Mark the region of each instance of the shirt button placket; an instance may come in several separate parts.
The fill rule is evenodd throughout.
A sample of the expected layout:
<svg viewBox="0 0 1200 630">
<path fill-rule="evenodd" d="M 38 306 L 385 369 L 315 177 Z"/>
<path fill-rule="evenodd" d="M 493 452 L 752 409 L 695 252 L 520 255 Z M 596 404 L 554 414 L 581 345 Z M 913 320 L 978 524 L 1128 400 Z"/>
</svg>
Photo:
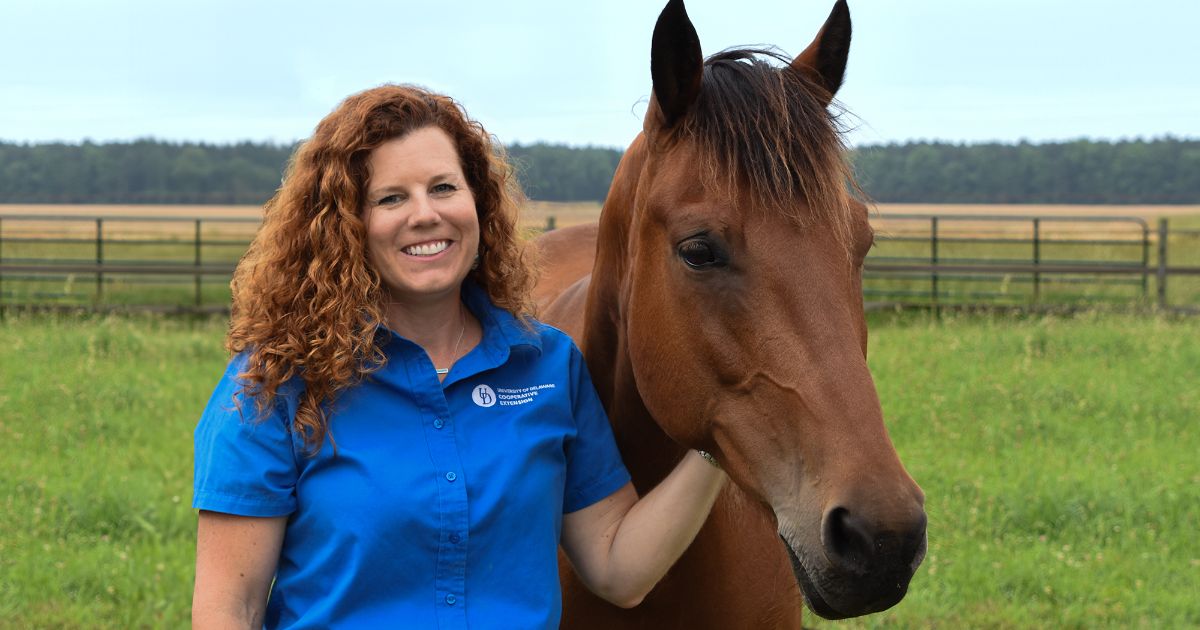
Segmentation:
<svg viewBox="0 0 1200 630">
<path fill-rule="evenodd" d="M 466 588 L 466 547 L 468 523 L 468 498 L 465 477 L 459 478 L 459 474 L 467 474 L 461 462 L 452 416 L 443 391 L 441 396 L 434 398 L 430 403 L 431 417 L 424 426 L 434 454 L 433 463 L 444 481 L 439 490 L 443 510 L 440 514 L 442 522 L 435 587 L 441 595 L 438 618 L 440 627 L 465 627 L 465 601 L 462 594 Z"/>
</svg>

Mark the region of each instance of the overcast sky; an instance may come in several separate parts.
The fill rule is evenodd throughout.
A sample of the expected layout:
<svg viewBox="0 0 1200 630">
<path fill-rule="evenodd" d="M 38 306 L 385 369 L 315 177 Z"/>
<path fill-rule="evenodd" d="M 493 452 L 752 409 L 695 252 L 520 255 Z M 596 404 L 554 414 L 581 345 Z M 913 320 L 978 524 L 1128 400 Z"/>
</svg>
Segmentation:
<svg viewBox="0 0 1200 630">
<path fill-rule="evenodd" d="M 128 140 L 141 137 L 218 142 L 245 140 L 288 142 L 308 136 L 320 118 L 348 94 L 385 82 L 416 82 L 452 95 L 504 143 L 542 141 L 624 147 L 639 128 L 650 89 L 649 52 L 651 33 L 663 0 L 428 0 L 422 1 L 194 0 L 0 0 L 0 141 Z M 846 83 L 838 98 L 858 117 L 853 144 L 925 139 L 1004 142 L 1200 135 L 1200 0 L 850 0 L 854 32 Z M 832 0 L 689 0 L 686 4 L 707 55 L 735 45 L 772 44 L 794 55 L 812 39 L 831 7 Z"/>
</svg>

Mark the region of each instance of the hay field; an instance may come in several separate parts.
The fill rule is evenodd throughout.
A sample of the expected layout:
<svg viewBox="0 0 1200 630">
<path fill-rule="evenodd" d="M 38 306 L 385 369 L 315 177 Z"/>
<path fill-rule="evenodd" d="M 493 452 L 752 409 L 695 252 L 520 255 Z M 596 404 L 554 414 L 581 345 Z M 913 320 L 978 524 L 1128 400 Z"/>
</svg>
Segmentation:
<svg viewBox="0 0 1200 630">
<path fill-rule="evenodd" d="M 1134 216 L 1149 220 L 1165 217 L 1174 217 L 1200 215 L 1200 205 L 1076 205 L 1054 204 L 878 204 L 879 215 L 883 215 L 907 213 L 912 214 L 955 214 L 1027 216 L 1035 215 L 1074 216 Z"/>
<path fill-rule="evenodd" d="M 1158 218 L 1200 217 L 1200 205 L 1178 206 L 1148 205 L 1063 205 L 1041 204 L 878 204 L 873 208 L 872 221 L 877 229 L 889 232 L 907 232 L 914 229 L 913 222 L 895 218 L 905 214 L 996 216 L 1015 218 L 1028 216 L 1077 218 L 1082 217 L 1112 217 L 1115 221 L 1081 223 L 1047 220 L 1043 221 L 1043 234 L 1103 234 L 1128 231 L 1131 224 L 1114 219 L 1128 217 L 1141 218 L 1153 227 Z M 554 216 L 558 227 L 597 221 L 602 206 L 595 202 L 564 203 L 531 201 L 523 211 L 522 222 L 528 226 L 544 226 L 548 217 Z M 980 221 L 955 221 L 952 227 L 944 224 L 942 228 L 953 230 L 957 233 L 992 233 L 999 231 L 1012 236 L 1030 232 L 1030 222 L 1009 221 L 997 222 L 980 219 Z M 922 223 L 917 230 L 927 232 L 927 223 Z"/>
<path fill-rule="evenodd" d="M 165 217 L 184 218 L 261 218 L 261 207 L 250 205 L 195 205 L 173 204 L 0 204 L 0 216 L 12 214 L 33 215 L 65 215 L 87 217 L 139 217 L 156 219 Z"/>
<path fill-rule="evenodd" d="M 261 221 L 263 207 L 250 205 L 208 205 L 66 204 L 0 204 L 0 221 L 15 215 L 22 219 L 5 221 L 2 225 L 4 237 L 82 237 L 95 235 L 95 218 L 105 218 L 104 233 L 115 237 L 139 237 L 192 238 L 195 224 L 188 220 L 203 219 L 204 237 L 252 236 L 258 224 L 243 221 Z M 553 202 L 531 201 L 522 209 L 521 224 L 526 229 L 544 229 L 550 216 L 554 217 L 557 227 L 564 227 L 598 220 L 602 204 L 595 202 Z M 71 217 L 73 220 L 52 220 L 40 221 L 29 217 Z"/>
<path fill-rule="evenodd" d="M 876 204 L 879 217 L 896 214 L 960 214 L 1088 216 L 1135 216 L 1150 220 L 1162 217 L 1200 216 L 1200 205 L 1073 205 L 1051 204 L 893 204 Z M 14 214 L 98 216 L 214 218 L 261 218 L 261 207 L 252 205 L 90 204 L 0 204 L 0 215 Z M 565 202 L 529 201 L 523 211 L 525 219 L 530 221 L 541 220 L 550 215 L 558 215 L 560 223 L 572 224 L 595 220 L 599 215 L 601 206 L 600 202 Z"/>
<path fill-rule="evenodd" d="M 0 217 L 4 238 L 46 238 L 50 237 L 83 238 L 94 236 L 96 231 L 95 218 L 104 218 L 104 235 L 106 239 L 147 238 L 190 240 L 194 238 L 195 219 L 203 219 L 202 236 L 207 239 L 218 238 L 251 238 L 257 229 L 261 216 L 261 206 L 229 205 L 54 204 L 0 204 Z M 30 217 L 56 217 L 42 221 Z M 11 219 L 12 215 L 20 216 L 21 220 Z"/>
<path fill-rule="evenodd" d="M 899 236 L 929 234 L 930 223 L 922 218 L 902 218 L 898 215 L 960 216 L 952 221 L 942 221 L 938 229 L 945 236 L 1002 236 L 1006 238 L 1033 238 L 1033 223 L 1017 217 L 1071 217 L 1067 220 L 1043 219 L 1039 227 L 1042 238 L 1092 238 L 1140 240 L 1142 232 L 1141 224 L 1121 219 L 1125 217 L 1141 218 L 1153 234 L 1159 218 L 1171 218 L 1173 224 L 1200 224 L 1200 205 L 1077 205 L 997 204 L 879 204 L 872 210 L 871 221 L 880 235 Z M 107 217 L 103 228 L 106 239 L 161 239 L 191 240 L 194 235 L 194 220 L 202 220 L 203 239 L 229 238 L 250 240 L 262 215 L 262 205 L 68 205 L 0 204 L 0 228 L 6 238 L 88 238 L 96 233 L 95 217 Z M 555 226 L 561 228 L 599 220 L 601 205 L 595 202 L 528 202 L 522 210 L 521 226 L 532 231 L 546 228 L 552 216 Z M 72 220 L 5 220 L 13 215 L 68 217 Z M 1077 217 L 1112 217 L 1112 221 L 1072 221 Z M 985 218 L 974 221 L 963 216 L 1011 217 L 1007 222 Z M 166 216 L 171 221 L 153 221 Z"/>
<path fill-rule="evenodd" d="M 1131 216 L 1152 220 L 1163 217 L 1200 216 L 1200 205 L 1077 205 L 1055 204 L 900 204 L 882 203 L 875 206 L 876 213 L 881 219 L 894 214 L 979 215 L 1030 216 L 1098 216 L 1121 217 Z M 574 202 L 568 203 L 537 201 L 530 201 L 524 213 L 531 219 L 542 218 L 550 214 L 560 215 L 560 221 L 582 222 L 597 219 L 602 205 L 597 202 Z"/>
<path fill-rule="evenodd" d="M 1040 217 L 1039 236 L 1046 238 L 1097 238 L 1127 240 L 1141 240 L 1142 225 L 1129 219 L 1141 219 L 1154 236 L 1159 218 L 1175 219 L 1200 217 L 1200 205 L 1181 206 L 1129 205 L 975 204 L 878 204 L 871 222 L 879 234 L 899 236 L 930 233 L 929 221 L 921 219 L 901 219 L 897 215 L 911 214 L 966 217 L 986 216 L 990 219 L 973 220 L 961 218 L 940 222 L 938 231 L 945 236 L 988 236 L 1028 239 L 1034 237 L 1032 220 L 1018 220 L 1023 217 Z M 1008 220 L 994 220 L 989 217 L 1003 217 Z M 1078 221 L 1083 217 L 1096 220 Z M 1111 221 L 1097 220 L 1110 217 Z"/>
</svg>

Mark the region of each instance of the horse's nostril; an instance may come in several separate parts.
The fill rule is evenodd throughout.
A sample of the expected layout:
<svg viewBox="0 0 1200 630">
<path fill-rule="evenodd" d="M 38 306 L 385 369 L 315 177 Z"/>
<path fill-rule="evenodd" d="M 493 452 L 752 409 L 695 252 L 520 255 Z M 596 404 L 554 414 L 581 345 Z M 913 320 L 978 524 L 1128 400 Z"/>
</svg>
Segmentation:
<svg viewBox="0 0 1200 630">
<path fill-rule="evenodd" d="M 826 515 L 823 530 L 823 538 L 827 555 L 832 564 L 842 569 L 865 574 L 874 562 L 876 553 L 875 537 L 868 525 L 857 518 L 846 508 L 838 507 L 833 509 Z"/>
<path fill-rule="evenodd" d="M 904 520 L 904 524 L 896 524 L 892 527 L 881 529 L 876 522 L 860 512 L 856 513 L 840 506 L 830 510 L 826 515 L 823 524 L 823 541 L 827 557 L 832 565 L 841 570 L 859 574 L 875 572 L 911 571 L 923 549 L 926 526 L 926 517 L 923 511 Z"/>
</svg>

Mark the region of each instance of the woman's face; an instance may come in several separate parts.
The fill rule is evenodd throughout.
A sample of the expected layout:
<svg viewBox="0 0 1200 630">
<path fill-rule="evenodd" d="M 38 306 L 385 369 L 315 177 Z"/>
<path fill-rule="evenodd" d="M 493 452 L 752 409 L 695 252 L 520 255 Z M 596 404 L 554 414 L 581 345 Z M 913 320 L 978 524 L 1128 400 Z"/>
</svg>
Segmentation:
<svg viewBox="0 0 1200 630">
<path fill-rule="evenodd" d="M 364 206 L 369 261 L 380 275 L 392 300 L 403 303 L 427 302 L 450 297 L 457 301 L 460 285 L 470 270 L 479 247 L 479 227 L 474 198 L 463 173 L 458 153 L 452 139 L 441 128 L 431 126 L 419 129 L 380 145 L 369 154 L 367 162 L 369 175 Z"/>
</svg>

